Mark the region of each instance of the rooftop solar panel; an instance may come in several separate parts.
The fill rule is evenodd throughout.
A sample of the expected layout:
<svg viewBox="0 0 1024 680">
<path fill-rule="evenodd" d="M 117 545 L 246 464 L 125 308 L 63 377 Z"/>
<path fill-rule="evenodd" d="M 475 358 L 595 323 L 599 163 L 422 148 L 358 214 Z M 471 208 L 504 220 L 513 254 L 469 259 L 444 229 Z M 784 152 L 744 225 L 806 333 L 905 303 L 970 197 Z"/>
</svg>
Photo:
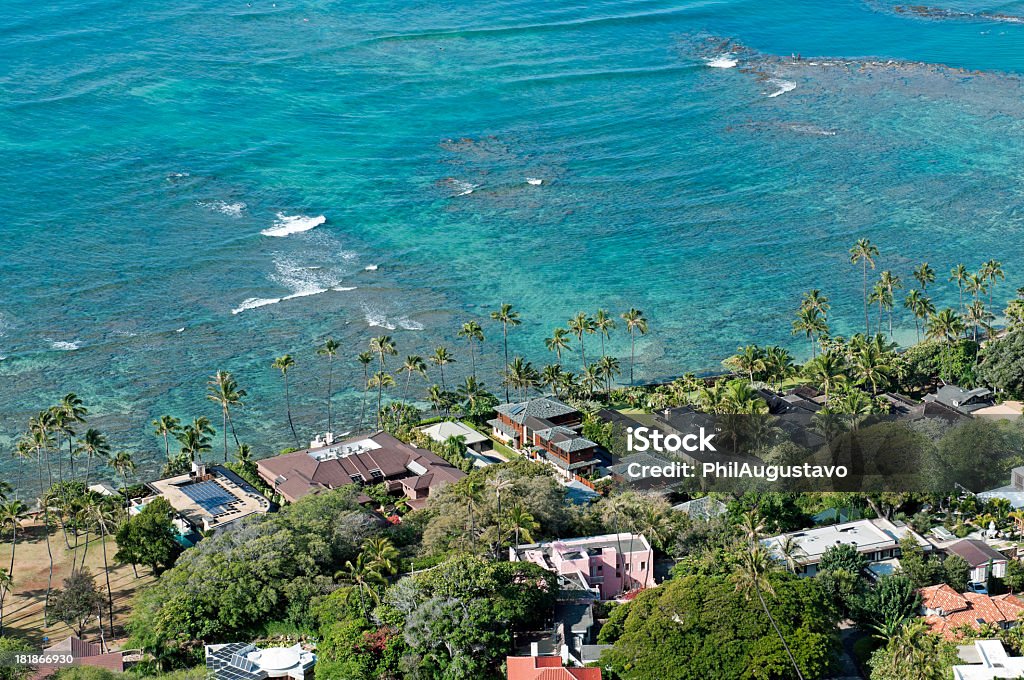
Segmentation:
<svg viewBox="0 0 1024 680">
<path fill-rule="evenodd" d="M 198 505 L 212 515 L 216 516 L 225 513 L 227 505 L 237 500 L 233 495 L 228 492 L 216 481 L 212 480 L 190 484 L 180 487 L 181 491 Z"/>
</svg>

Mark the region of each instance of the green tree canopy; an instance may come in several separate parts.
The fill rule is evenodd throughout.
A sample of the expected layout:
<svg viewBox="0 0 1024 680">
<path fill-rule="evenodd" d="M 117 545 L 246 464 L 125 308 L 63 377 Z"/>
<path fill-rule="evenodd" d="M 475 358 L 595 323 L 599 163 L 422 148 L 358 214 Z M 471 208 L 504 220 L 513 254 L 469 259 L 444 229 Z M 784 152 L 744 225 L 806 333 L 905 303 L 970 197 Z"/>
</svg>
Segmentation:
<svg viewBox="0 0 1024 680">
<path fill-rule="evenodd" d="M 183 548 L 178 541 L 178 531 L 173 522 L 174 510 L 164 498 L 156 498 L 145 506 L 138 514 L 131 517 L 121 525 L 116 534 L 118 549 L 115 559 L 121 562 L 147 565 L 157 574 L 173 565 Z"/>
</svg>

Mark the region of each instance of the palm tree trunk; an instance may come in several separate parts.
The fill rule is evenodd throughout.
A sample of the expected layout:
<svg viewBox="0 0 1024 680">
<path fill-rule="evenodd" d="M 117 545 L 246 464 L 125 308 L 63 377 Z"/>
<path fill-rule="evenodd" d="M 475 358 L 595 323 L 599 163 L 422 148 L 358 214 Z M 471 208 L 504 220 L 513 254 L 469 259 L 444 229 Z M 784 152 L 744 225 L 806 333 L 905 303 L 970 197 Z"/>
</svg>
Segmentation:
<svg viewBox="0 0 1024 680">
<path fill-rule="evenodd" d="M 112 593 L 110 582 L 110 578 L 109 565 L 107 556 L 105 524 L 101 516 L 99 522 L 101 530 L 101 536 L 103 551 L 104 568 L 106 580 L 106 586 L 108 597 L 108 611 L 109 627 L 112 638 L 114 629 Z"/>
<path fill-rule="evenodd" d="M 630 327 L 631 345 L 630 375 L 630 385 L 633 386 L 634 384 L 634 372 L 635 350 L 635 330 Z"/>
<path fill-rule="evenodd" d="M 291 413 L 290 404 L 290 396 L 289 383 L 285 372 L 284 377 L 286 400 L 286 408 L 289 425 L 297 446 L 299 446 L 299 441 L 294 426 Z"/>
<path fill-rule="evenodd" d="M 787 644 L 783 635 L 770 611 L 757 583 L 755 581 L 755 590 L 762 606 L 772 626 L 779 638 L 793 666 L 799 680 L 803 680 L 803 676 L 790 649 Z"/>
<path fill-rule="evenodd" d="M 587 365 L 585 354 L 584 340 L 583 336 L 583 332 L 581 331 L 578 337 L 581 345 L 581 357 L 584 371 L 586 371 Z"/>
<path fill-rule="evenodd" d="M 507 329 L 507 323 L 503 321 L 503 331 L 504 353 L 504 370 L 507 371 L 508 363 Z M 510 402 L 509 390 L 509 386 L 506 380 L 505 391 L 506 403 Z"/>
<path fill-rule="evenodd" d="M 222 409 L 222 425 L 223 447 L 223 459 L 225 463 L 227 462 L 228 454 L 227 435 L 228 437 L 227 416 L 227 410 L 226 407 Z"/>
<path fill-rule="evenodd" d="M 867 284 L 866 271 L 866 260 L 862 260 L 863 278 L 863 298 L 865 322 L 865 334 L 869 334 L 870 332 L 868 312 Z"/>
<path fill-rule="evenodd" d="M 471 369 L 474 380 L 476 379 L 475 360 L 475 355 L 474 342 L 471 337 L 469 344 L 471 356 L 471 365 L 472 369 Z"/>
<path fill-rule="evenodd" d="M 365 413 L 366 399 L 369 387 L 368 378 L 368 370 L 365 364 L 364 366 L 364 379 L 363 384 L 364 386 L 361 403 L 361 407 L 359 423 L 359 429 L 362 429 L 365 419 Z"/>
<path fill-rule="evenodd" d="M 332 409 L 332 393 L 333 371 L 333 356 L 329 358 L 329 369 L 328 388 L 327 401 L 328 423 L 328 431 L 333 432 Z"/>
</svg>

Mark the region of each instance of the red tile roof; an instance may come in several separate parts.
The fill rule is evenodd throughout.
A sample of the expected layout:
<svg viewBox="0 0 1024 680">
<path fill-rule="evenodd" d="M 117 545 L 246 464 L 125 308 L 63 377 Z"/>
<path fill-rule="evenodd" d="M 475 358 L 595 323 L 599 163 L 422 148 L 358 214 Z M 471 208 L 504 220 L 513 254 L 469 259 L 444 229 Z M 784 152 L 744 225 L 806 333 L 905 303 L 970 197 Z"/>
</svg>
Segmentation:
<svg viewBox="0 0 1024 680">
<path fill-rule="evenodd" d="M 978 630 L 982 623 L 1000 625 L 1015 623 L 1024 609 L 1024 601 L 1012 594 L 993 596 L 976 593 L 959 594 L 949 586 L 943 585 L 920 589 L 924 606 L 928 609 L 942 611 L 943 615 L 928 615 L 924 620 L 933 633 L 939 634 L 950 640 L 955 640 L 958 636 L 955 630 L 965 626 Z"/>
<path fill-rule="evenodd" d="M 601 668 L 563 668 L 560 656 L 539 656 L 537 657 L 507 657 L 507 680 L 602 680 Z"/>
</svg>

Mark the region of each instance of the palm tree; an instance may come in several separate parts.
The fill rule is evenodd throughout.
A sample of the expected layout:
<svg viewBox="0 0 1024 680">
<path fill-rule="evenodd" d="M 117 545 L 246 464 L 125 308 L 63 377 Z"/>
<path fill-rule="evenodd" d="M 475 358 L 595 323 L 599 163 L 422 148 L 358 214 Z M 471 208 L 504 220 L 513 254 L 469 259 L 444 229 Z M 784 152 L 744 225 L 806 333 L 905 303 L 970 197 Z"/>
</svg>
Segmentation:
<svg viewBox="0 0 1024 680">
<path fill-rule="evenodd" d="M 792 355 L 784 348 L 777 346 L 768 346 L 764 352 L 764 360 L 765 370 L 770 381 L 777 387 L 782 385 L 787 379 L 795 374 L 796 369 Z"/>
<path fill-rule="evenodd" d="M 532 514 L 521 504 L 517 503 L 510 508 L 506 515 L 506 520 L 507 530 L 514 535 L 516 547 L 521 544 L 521 538 L 530 544 L 534 540 L 532 532 L 538 529 L 539 525 Z"/>
<path fill-rule="evenodd" d="M 105 505 L 104 500 L 99 494 L 91 493 L 86 500 L 86 509 L 91 512 L 100 533 L 108 602 L 108 623 L 110 631 L 114 631 L 112 590 L 110 580 L 110 571 L 107 550 L 107 537 L 110 533 L 110 528 L 116 525 L 117 518 L 114 512 Z"/>
<path fill-rule="evenodd" d="M 371 352 L 363 352 L 357 355 L 357 360 L 361 365 L 363 369 L 363 390 L 360 414 L 359 427 L 361 429 L 365 420 L 365 415 L 366 399 L 369 388 L 369 377 L 368 366 L 373 360 L 373 356 Z"/>
<path fill-rule="evenodd" d="M 988 280 L 980 273 L 978 274 L 970 274 L 967 278 L 965 285 L 965 290 L 972 295 L 973 299 L 976 300 L 988 290 L 987 282 Z"/>
<path fill-rule="evenodd" d="M 967 308 L 964 318 L 966 325 L 973 328 L 973 340 L 977 342 L 979 328 L 987 333 L 991 331 L 992 327 L 991 323 L 995 318 L 993 314 L 987 310 L 984 303 L 980 300 L 974 300 Z"/>
<path fill-rule="evenodd" d="M 879 388 L 885 387 L 889 380 L 889 374 L 892 368 L 889 358 L 885 353 L 881 352 L 875 343 L 867 343 L 854 355 L 852 368 L 854 373 L 861 383 L 869 385 L 872 395 L 878 394 Z"/>
<path fill-rule="evenodd" d="M 558 388 L 561 384 L 563 373 L 561 366 L 557 364 L 544 365 L 540 375 L 540 384 L 546 387 L 550 387 L 554 396 L 559 398 L 559 392 Z"/>
<path fill-rule="evenodd" d="M 117 474 L 121 476 L 123 481 L 122 488 L 122 492 L 127 500 L 127 495 L 128 475 L 135 471 L 136 467 L 132 454 L 128 452 L 122 451 L 113 456 L 108 459 L 108 466 L 112 468 Z"/>
<path fill-rule="evenodd" d="M 601 370 L 596 364 L 591 364 L 580 374 L 580 384 L 587 389 L 588 398 L 592 398 L 596 390 L 603 382 Z"/>
<path fill-rule="evenodd" d="M 88 410 L 84 405 L 84 401 L 74 393 L 68 393 L 62 399 L 57 408 L 63 415 L 65 423 L 64 433 L 67 437 L 69 458 L 71 477 L 75 478 L 73 441 L 75 434 L 73 424 L 82 424 L 86 422 L 85 416 L 88 415 Z"/>
<path fill-rule="evenodd" d="M 779 541 L 778 546 L 779 552 L 791 573 L 795 574 L 800 565 L 800 559 L 806 556 L 806 553 L 800 545 L 799 540 L 791 534 L 786 534 L 783 539 Z"/>
<path fill-rule="evenodd" d="M 4 619 L 4 604 L 8 591 L 13 587 L 13 579 L 7 570 L 0 568 L 0 635 L 3 635 L 4 631 L 3 623 Z"/>
<path fill-rule="evenodd" d="M 926 326 L 926 338 L 952 344 L 965 330 L 965 325 L 960 315 L 950 308 L 945 308 L 939 312 L 931 315 L 928 319 Z"/>
<path fill-rule="evenodd" d="M 921 337 L 921 330 L 920 325 L 922 320 L 925 319 L 935 311 L 934 305 L 929 298 L 923 295 L 922 291 L 915 289 L 911 289 L 905 298 L 904 305 L 914 315 L 917 334 L 917 342 L 920 343 Z"/>
<path fill-rule="evenodd" d="M 531 362 L 525 360 L 519 356 L 515 356 L 513 360 L 506 368 L 505 382 L 507 386 L 512 387 L 521 391 L 521 400 L 525 401 L 527 396 L 528 390 L 536 386 L 539 381 L 539 376 Z"/>
<path fill-rule="evenodd" d="M 272 362 L 271 367 L 280 371 L 284 382 L 287 418 L 296 446 L 300 445 L 299 439 L 295 430 L 291 413 L 290 402 L 290 393 L 288 377 L 288 372 L 295 366 L 295 361 L 288 353 L 277 358 Z"/>
<path fill-rule="evenodd" d="M 464 402 L 465 406 L 464 410 L 471 418 L 477 416 L 477 405 L 480 400 L 486 397 L 493 398 L 487 391 L 485 385 L 472 376 L 467 376 L 463 384 L 458 387 L 456 391 L 456 395 L 460 401 Z"/>
<path fill-rule="evenodd" d="M 236 461 L 244 467 L 249 465 L 252 461 L 252 451 L 250 445 L 242 442 L 239 446 L 235 454 Z"/>
<path fill-rule="evenodd" d="M 383 390 L 387 387 L 392 387 L 396 384 L 392 375 L 382 371 L 379 371 L 370 379 L 369 386 L 377 389 L 378 393 L 377 404 L 377 429 L 382 429 L 382 398 Z"/>
<path fill-rule="evenodd" d="M 45 412 L 41 412 L 37 417 L 30 418 L 26 444 L 26 448 L 31 448 L 35 453 L 37 468 L 37 480 L 39 488 L 39 504 L 44 516 L 44 533 L 49 561 L 48 580 L 46 595 L 44 602 L 44 620 L 48 621 L 50 599 L 54 566 L 52 548 L 50 540 L 50 504 L 48 500 L 42 473 L 44 463 L 43 459 L 44 451 L 48 451 L 53 442 L 49 429 L 49 418 Z"/>
<path fill-rule="evenodd" d="M 561 355 L 562 351 L 569 351 L 571 346 L 569 338 L 571 334 L 565 329 L 559 327 L 554 329 L 551 337 L 545 339 L 545 345 L 548 350 L 556 353 L 557 363 L 559 366 L 561 363 Z"/>
<path fill-rule="evenodd" d="M 377 567 L 371 564 L 369 559 L 365 553 L 361 553 L 354 562 L 346 561 L 344 569 L 335 574 L 335 579 L 341 582 L 351 584 L 358 593 L 361 607 L 364 614 L 368 613 L 364 598 L 364 593 L 369 595 L 374 602 L 379 604 L 380 600 L 377 589 L 387 585 L 387 581 L 380 573 Z"/>
<path fill-rule="evenodd" d="M 514 488 L 514 483 L 510 480 L 501 476 L 497 476 L 487 481 L 487 483 L 495 491 L 496 497 L 496 516 L 495 514 L 497 533 L 497 547 L 496 552 L 500 551 L 502 534 L 501 523 L 502 514 L 501 497 L 503 491 L 507 491 Z"/>
<path fill-rule="evenodd" d="M 170 415 L 163 415 L 151 422 L 154 429 L 154 433 L 163 438 L 165 445 L 165 458 L 170 459 L 169 448 L 169 441 L 170 437 L 176 437 L 181 428 L 180 420 Z"/>
<path fill-rule="evenodd" d="M 400 553 L 388 537 L 372 537 L 363 542 L 363 552 L 368 562 L 368 566 L 375 569 L 383 575 L 394 575 L 398 570 L 397 563 Z"/>
<path fill-rule="evenodd" d="M 425 362 L 421 356 L 417 355 L 408 355 L 403 364 L 397 371 L 406 373 L 405 386 L 402 401 L 407 402 L 411 376 L 416 372 L 425 378 L 427 375 L 427 367 Z"/>
<path fill-rule="evenodd" d="M 928 285 L 934 282 L 936 278 L 935 270 L 926 262 L 923 262 L 918 268 L 914 269 L 912 274 L 915 280 L 920 284 L 922 293 L 926 291 Z"/>
<path fill-rule="evenodd" d="M 865 327 L 865 333 L 870 332 L 868 314 L 867 270 L 869 266 L 873 270 L 875 267 L 875 258 L 879 256 L 879 251 L 877 247 L 871 243 L 869 239 L 861 238 L 856 243 L 850 250 L 850 263 L 856 265 L 859 261 L 862 265 L 863 275 L 863 295 Z"/>
<path fill-rule="evenodd" d="M 243 406 L 243 399 L 247 394 L 244 389 L 239 389 L 236 381 L 230 373 L 225 371 L 218 371 L 207 383 L 208 388 L 207 399 L 220 405 L 222 410 L 223 454 L 224 463 L 228 458 L 227 433 L 229 425 L 237 448 L 239 442 L 232 423 L 230 413 L 230 408 Z"/>
<path fill-rule="evenodd" d="M 504 360 L 504 365 L 507 366 L 509 362 L 508 355 L 508 328 L 517 326 L 521 324 L 518 312 L 513 309 L 511 304 L 503 303 L 498 311 L 491 312 L 490 318 L 501 323 L 503 328 Z M 509 403 L 509 397 L 508 384 L 506 387 L 505 401 Z"/>
<path fill-rule="evenodd" d="M 193 422 L 183 427 L 177 437 L 181 445 L 181 453 L 190 455 L 190 461 L 202 460 L 202 454 L 212 449 L 211 440 L 215 432 L 206 416 L 195 417 Z"/>
<path fill-rule="evenodd" d="M 106 438 L 102 433 L 95 429 L 91 428 L 87 430 L 79 441 L 78 447 L 79 453 L 84 453 L 87 457 L 87 465 L 84 485 L 88 489 L 92 468 L 92 461 L 96 457 L 106 458 L 110 451 L 110 447 Z"/>
<path fill-rule="evenodd" d="M 431 356 L 430 361 L 439 367 L 440 372 L 442 389 L 446 391 L 446 385 L 444 373 L 444 366 L 456 362 L 446 347 L 442 346 L 436 347 L 433 355 Z"/>
<path fill-rule="evenodd" d="M 587 367 L 584 343 L 584 334 L 593 334 L 596 330 L 594 320 L 585 313 L 581 311 L 576 316 L 569 320 L 567 325 L 569 330 L 578 338 L 580 344 L 582 364 L 584 371 Z"/>
<path fill-rule="evenodd" d="M 812 289 L 804 293 L 801 303 L 800 309 L 814 309 L 821 313 L 822 317 L 827 317 L 827 314 L 830 309 L 830 302 L 828 297 L 823 294 L 819 289 Z"/>
<path fill-rule="evenodd" d="M 803 680 L 803 676 L 797 663 L 764 597 L 763 592 L 773 596 L 775 592 L 768 575 L 774 567 L 774 561 L 762 544 L 754 544 L 741 554 L 736 570 L 732 576 L 737 591 L 745 593 L 749 597 L 750 593 L 755 593 L 774 630 L 779 638 L 794 669 L 799 680 Z"/>
<path fill-rule="evenodd" d="M 443 409 L 446 409 L 449 401 L 447 392 L 443 391 L 438 385 L 435 384 L 428 387 L 427 398 L 435 410 L 438 417 L 440 417 Z"/>
<path fill-rule="evenodd" d="M 817 356 L 804 366 L 804 372 L 806 377 L 818 386 L 822 388 L 825 396 L 825 403 L 828 404 L 829 394 L 836 386 L 846 381 L 845 366 L 842 358 L 838 353 L 829 351 Z"/>
<path fill-rule="evenodd" d="M 327 398 L 328 432 L 333 432 L 332 404 L 333 368 L 333 364 L 340 348 L 340 344 L 332 338 L 328 337 L 316 350 L 317 355 L 326 357 L 329 365 L 328 377 Z"/>
<path fill-rule="evenodd" d="M 893 317 L 892 313 L 895 291 L 904 287 L 899 276 L 894 274 L 891 271 L 887 270 L 881 273 L 879 283 L 885 292 L 884 300 L 886 308 L 889 313 L 889 337 L 892 338 L 893 330 Z"/>
<path fill-rule="evenodd" d="M 596 313 L 593 319 L 595 329 L 601 336 L 601 355 L 605 356 L 605 340 L 609 338 L 611 330 L 616 329 L 616 322 L 605 309 L 599 309 Z"/>
<path fill-rule="evenodd" d="M 600 373 L 604 378 L 605 382 L 606 394 L 610 394 L 611 390 L 611 382 L 614 377 L 621 374 L 619 361 L 614 357 L 605 355 L 600 358 L 597 363 L 597 367 Z"/>
<path fill-rule="evenodd" d="M 0 531 L 4 531 L 9 530 L 11 534 L 11 551 L 10 566 L 7 573 L 13 577 L 14 573 L 15 557 L 18 535 L 18 530 L 22 522 L 27 518 L 28 508 L 22 501 L 15 499 L 0 504 Z"/>
<path fill-rule="evenodd" d="M 635 335 L 637 331 L 644 336 L 648 331 L 648 323 L 642 312 L 636 308 L 632 308 L 620 316 L 626 324 L 626 328 L 630 334 L 631 344 L 630 373 L 630 385 L 634 384 L 635 343 Z"/>
<path fill-rule="evenodd" d="M 963 293 L 964 287 L 971 275 L 969 271 L 964 264 L 960 263 L 951 269 L 949 280 L 957 282 L 959 297 L 959 304 L 958 309 L 963 310 Z"/>
<path fill-rule="evenodd" d="M 725 360 L 723 364 L 733 370 L 746 374 L 750 382 L 754 382 L 754 375 L 765 370 L 766 367 L 764 353 L 761 348 L 755 344 L 737 348 L 737 354 Z"/>
<path fill-rule="evenodd" d="M 792 334 L 804 333 L 811 344 L 812 350 L 812 358 L 816 356 L 816 339 L 827 333 L 829 329 L 826 319 L 818 309 L 812 308 L 801 308 L 797 315 L 797 319 L 792 324 Z"/>
<path fill-rule="evenodd" d="M 469 346 L 471 357 L 472 376 L 476 379 L 475 360 L 475 346 L 477 342 L 483 343 L 485 339 L 482 328 L 479 323 L 474 320 L 464 323 L 457 335 L 466 339 Z"/>
<path fill-rule="evenodd" d="M 995 259 L 990 259 L 983 264 L 981 268 L 981 275 L 989 284 L 989 306 L 992 306 L 992 299 L 997 280 L 1005 280 L 1005 275 L 1001 263 Z"/>
</svg>

